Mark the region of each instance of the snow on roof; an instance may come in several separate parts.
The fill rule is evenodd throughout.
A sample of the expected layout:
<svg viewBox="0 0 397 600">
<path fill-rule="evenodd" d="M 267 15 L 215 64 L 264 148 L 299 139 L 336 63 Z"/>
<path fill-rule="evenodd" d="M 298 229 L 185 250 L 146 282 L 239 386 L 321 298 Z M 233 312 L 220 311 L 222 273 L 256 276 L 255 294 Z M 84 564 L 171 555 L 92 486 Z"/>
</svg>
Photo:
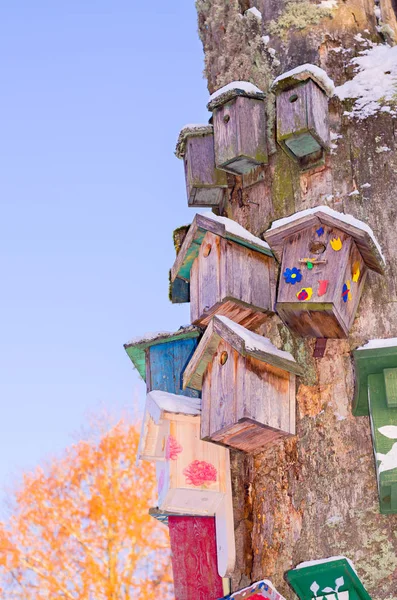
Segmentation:
<svg viewBox="0 0 397 600">
<path fill-rule="evenodd" d="M 180 159 L 184 156 L 186 149 L 186 141 L 189 136 L 207 135 L 213 133 L 213 126 L 209 124 L 189 124 L 184 126 L 181 130 L 179 134 L 175 151 L 175 155 Z"/>
<path fill-rule="evenodd" d="M 211 111 L 218 106 L 238 95 L 244 95 L 250 97 L 262 99 L 265 97 L 264 92 L 250 82 L 244 81 L 233 81 L 217 90 L 209 97 L 207 108 Z"/>
<path fill-rule="evenodd" d="M 342 100 L 350 98 L 355 99 L 355 103 L 350 115 L 359 119 L 364 119 L 376 113 L 384 105 L 395 101 L 397 90 L 397 46 L 377 45 L 371 48 L 362 51 L 359 56 L 353 58 L 349 63 L 356 66 L 356 75 L 350 80 L 335 89 L 335 94 Z"/>
<path fill-rule="evenodd" d="M 262 247 L 265 249 L 270 250 L 269 244 L 265 241 L 254 235 L 235 221 L 226 217 L 216 215 L 210 211 L 206 211 L 200 214 L 205 217 L 213 220 L 224 225 L 227 233 L 236 238 L 250 242 Z"/>
<path fill-rule="evenodd" d="M 144 334 L 140 336 L 137 336 L 133 338 L 128 342 L 124 345 L 126 346 L 149 343 L 159 338 L 171 336 L 176 334 L 168 331 L 159 331 L 157 332 L 149 332 Z"/>
<path fill-rule="evenodd" d="M 250 14 L 252 15 L 259 20 L 262 21 L 262 15 L 260 11 L 255 7 L 253 7 L 245 11 L 245 15 L 249 15 Z"/>
<path fill-rule="evenodd" d="M 275 346 L 272 343 L 269 339 L 248 330 L 225 316 L 217 315 L 217 318 L 223 322 L 226 326 L 236 333 L 239 337 L 243 339 L 245 343 L 245 347 L 247 351 L 261 351 L 271 355 L 277 356 L 285 360 L 295 363 L 295 360 L 290 353 L 279 349 Z"/>
<path fill-rule="evenodd" d="M 385 339 L 376 339 L 370 340 L 364 345 L 356 349 L 357 350 L 371 350 L 380 348 L 384 348 L 397 347 L 397 338 L 387 338 Z"/>
<path fill-rule="evenodd" d="M 329 96 L 333 96 L 335 88 L 334 82 L 323 69 L 315 65 L 308 63 L 306 63 L 295 68 L 277 77 L 272 85 L 272 89 L 279 88 L 283 88 L 282 83 L 289 79 L 299 81 L 303 81 L 311 77 Z"/>
<path fill-rule="evenodd" d="M 284 226 L 290 223 L 309 215 L 321 212 L 325 213 L 347 224 L 351 225 L 368 233 L 376 247 L 383 260 L 385 260 L 380 246 L 371 228 L 365 223 L 356 218 L 351 215 L 339 212 L 325 205 L 323 206 L 319 206 L 312 208 L 303 210 L 284 218 L 274 221 L 268 232 Z"/>
<path fill-rule="evenodd" d="M 199 415 L 201 412 L 201 400 L 197 398 L 192 398 L 187 396 L 179 395 L 157 390 L 155 390 L 148 393 L 146 399 L 146 410 L 157 425 L 159 422 L 162 411 L 174 413 L 180 413 L 190 415 Z"/>
<path fill-rule="evenodd" d="M 333 562 L 341 560 L 346 560 L 349 564 L 355 573 L 357 574 L 353 563 L 350 559 L 344 556 L 335 556 L 330 558 L 308 561 L 306 561 L 299 564 L 295 567 L 295 569 L 299 569 L 316 566 L 319 565 L 326 563 Z"/>
</svg>

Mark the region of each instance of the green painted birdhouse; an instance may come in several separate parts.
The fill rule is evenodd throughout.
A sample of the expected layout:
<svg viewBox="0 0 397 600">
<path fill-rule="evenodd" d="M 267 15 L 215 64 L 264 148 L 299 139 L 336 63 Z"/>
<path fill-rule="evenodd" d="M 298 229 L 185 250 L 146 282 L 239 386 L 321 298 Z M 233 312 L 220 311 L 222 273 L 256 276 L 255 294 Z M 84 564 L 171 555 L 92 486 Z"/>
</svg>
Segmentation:
<svg viewBox="0 0 397 600">
<path fill-rule="evenodd" d="M 383 273 L 384 261 L 379 244 L 369 226 L 350 215 L 338 212 L 326 206 L 319 206 L 312 209 L 307 209 L 273 222 L 272 227 L 265 233 L 265 237 L 276 257 L 281 263 L 281 274 L 277 294 L 276 311 L 287 326 L 302 337 L 333 338 L 346 338 L 353 324 L 362 294 L 365 293 L 365 282 L 369 269 L 378 273 Z"/>
<path fill-rule="evenodd" d="M 385 514 L 390 513 L 397 514 L 397 338 L 380 340 L 373 340 L 353 353 L 356 367 L 356 390 L 353 411 L 354 416 L 370 415 L 371 428 L 374 447 L 380 504 L 380 512 Z"/>
<path fill-rule="evenodd" d="M 213 114 L 216 166 L 221 169 L 237 175 L 245 175 L 260 165 L 267 163 L 268 159 L 266 135 L 266 115 L 264 99 L 264 93 L 252 83 L 243 81 L 234 81 L 218 90 L 211 95 L 207 107 Z"/>
<path fill-rule="evenodd" d="M 168 333 L 164 332 L 149 334 L 135 339 L 124 345 L 127 353 L 142 378 L 146 380 L 147 392 L 154 390 L 159 390 L 174 394 L 180 394 L 193 397 L 199 397 L 198 391 L 190 390 L 183 390 L 182 383 L 183 372 L 197 346 L 200 334 L 200 330 L 194 326 L 182 327 L 175 333 Z"/>
<path fill-rule="evenodd" d="M 330 148 L 330 132 L 328 106 L 328 96 L 333 95 L 333 83 L 324 71 L 315 65 L 305 64 L 278 77 L 273 84 L 272 89 L 276 94 L 277 112 L 277 141 L 286 153 L 302 167 L 310 167 L 324 158 L 324 152 Z"/>
<path fill-rule="evenodd" d="M 301 600 L 371 600 L 371 598 L 361 582 L 350 560 L 344 557 L 333 557 L 328 559 L 303 562 L 294 569 L 287 572 L 285 576 L 287 581 L 299 598 Z"/>
<path fill-rule="evenodd" d="M 214 315 L 222 314 L 250 329 L 255 329 L 265 321 L 268 314 L 274 312 L 274 305 L 276 282 L 276 262 L 267 243 L 252 234 L 233 220 L 208 213 L 196 215 L 183 241 L 171 271 L 171 298 L 174 303 L 190 301 L 191 321 L 194 325 L 206 327 Z"/>
</svg>

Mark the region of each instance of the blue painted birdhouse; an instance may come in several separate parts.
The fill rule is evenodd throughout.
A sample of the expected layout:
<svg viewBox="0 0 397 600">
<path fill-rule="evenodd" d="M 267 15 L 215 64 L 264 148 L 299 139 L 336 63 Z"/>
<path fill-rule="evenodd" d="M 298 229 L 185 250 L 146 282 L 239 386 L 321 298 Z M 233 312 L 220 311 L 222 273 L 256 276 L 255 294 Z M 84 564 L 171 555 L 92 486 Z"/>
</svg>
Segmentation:
<svg viewBox="0 0 397 600">
<path fill-rule="evenodd" d="M 140 338 L 135 339 L 124 345 L 127 353 L 142 378 L 146 380 L 147 392 L 158 390 L 174 394 L 196 397 L 200 397 L 199 391 L 191 390 L 183 390 L 182 379 L 184 370 L 196 348 L 200 334 L 200 330 L 193 326 L 181 327 L 176 333 L 160 333 L 148 334 Z"/>
</svg>

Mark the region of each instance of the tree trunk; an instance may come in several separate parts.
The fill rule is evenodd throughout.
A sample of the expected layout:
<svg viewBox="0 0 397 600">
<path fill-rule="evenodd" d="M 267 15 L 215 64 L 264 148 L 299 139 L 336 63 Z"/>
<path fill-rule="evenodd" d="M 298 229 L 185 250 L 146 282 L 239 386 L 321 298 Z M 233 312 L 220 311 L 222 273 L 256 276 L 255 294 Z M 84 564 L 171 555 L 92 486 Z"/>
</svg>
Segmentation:
<svg viewBox="0 0 397 600">
<path fill-rule="evenodd" d="M 275 100 L 273 94 L 267 93 L 269 158 L 263 181 L 244 189 L 238 177 L 221 212 L 260 236 L 273 220 L 307 208 L 323 204 L 353 215 L 369 224 L 381 244 L 387 263 L 385 278 L 370 272 L 354 325 L 347 340 L 328 340 L 324 358 L 313 358 L 314 340 L 305 340 L 293 335 L 276 316 L 270 318 L 260 331 L 294 355 L 305 371 L 297 389 L 297 436 L 272 446 L 254 458 L 235 453 L 232 461 L 237 551 L 237 566 L 233 581 L 234 591 L 266 576 L 289 599 L 296 598 L 284 580 L 284 572 L 302 561 L 344 554 L 353 560 L 359 575 L 373 600 L 395 600 L 397 596 L 397 515 L 380 515 L 369 418 L 352 416 L 354 373 L 351 351 L 369 339 L 397 336 L 397 250 L 396 221 L 397 176 L 396 121 L 392 112 L 382 111 L 361 120 L 343 113 L 352 111 L 353 100 L 343 102 L 334 96 L 329 105 L 334 144 L 325 165 L 309 171 L 302 171 L 275 143 Z M 313 63 L 323 68 L 338 86 L 355 75 L 350 60 L 373 44 L 392 44 L 396 29 L 397 0 L 381 0 L 375 12 L 373 0 L 341 0 L 319 3 L 312 0 L 197 0 L 199 30 L 205 53 L 206 74 L 210 93 L 233 80 L 249 80 L 266 92 L 277 75 L 304 63 Z M 254 6 L 262 13 L 262 20 L 245 10 Z"/>
</svg>

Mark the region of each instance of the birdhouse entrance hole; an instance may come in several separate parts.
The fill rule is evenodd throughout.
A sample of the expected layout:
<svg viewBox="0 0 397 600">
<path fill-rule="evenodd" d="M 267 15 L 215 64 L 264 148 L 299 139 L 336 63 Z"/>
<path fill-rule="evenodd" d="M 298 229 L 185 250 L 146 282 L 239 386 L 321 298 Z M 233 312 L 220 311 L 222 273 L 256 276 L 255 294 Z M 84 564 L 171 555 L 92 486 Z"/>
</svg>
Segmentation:
<svg viewBox="0 0 397 600">
<path fill-rule="evenodd" d="M 220 359 L 220 363 L 222 366 L 225 365 L 228 359 L 228 353 L 225 351 L 224 350 L 221 354 Z"/>
<path fill-rule="evenodd" d="M 203 254 L 204 257 L 206 258 L 210 255 L 212 248 L 211 244 L 207 244 L 204 249 Z"/>
<path fill-rule="evenodd" d="M 289 102 L 292 103 L 296 102 L 298 99 L 298 95 L 296 94 L 292 94 L 289 99 Z"/>
<path fill-rule="evenodd" d="M 316 240 L 315 240 L 310 243 L 309 249 L 311 253 L 319 255 L 320 254 L 324 253 L 326 249 L 326 245 L 323 243 Z"/>
</svg>

